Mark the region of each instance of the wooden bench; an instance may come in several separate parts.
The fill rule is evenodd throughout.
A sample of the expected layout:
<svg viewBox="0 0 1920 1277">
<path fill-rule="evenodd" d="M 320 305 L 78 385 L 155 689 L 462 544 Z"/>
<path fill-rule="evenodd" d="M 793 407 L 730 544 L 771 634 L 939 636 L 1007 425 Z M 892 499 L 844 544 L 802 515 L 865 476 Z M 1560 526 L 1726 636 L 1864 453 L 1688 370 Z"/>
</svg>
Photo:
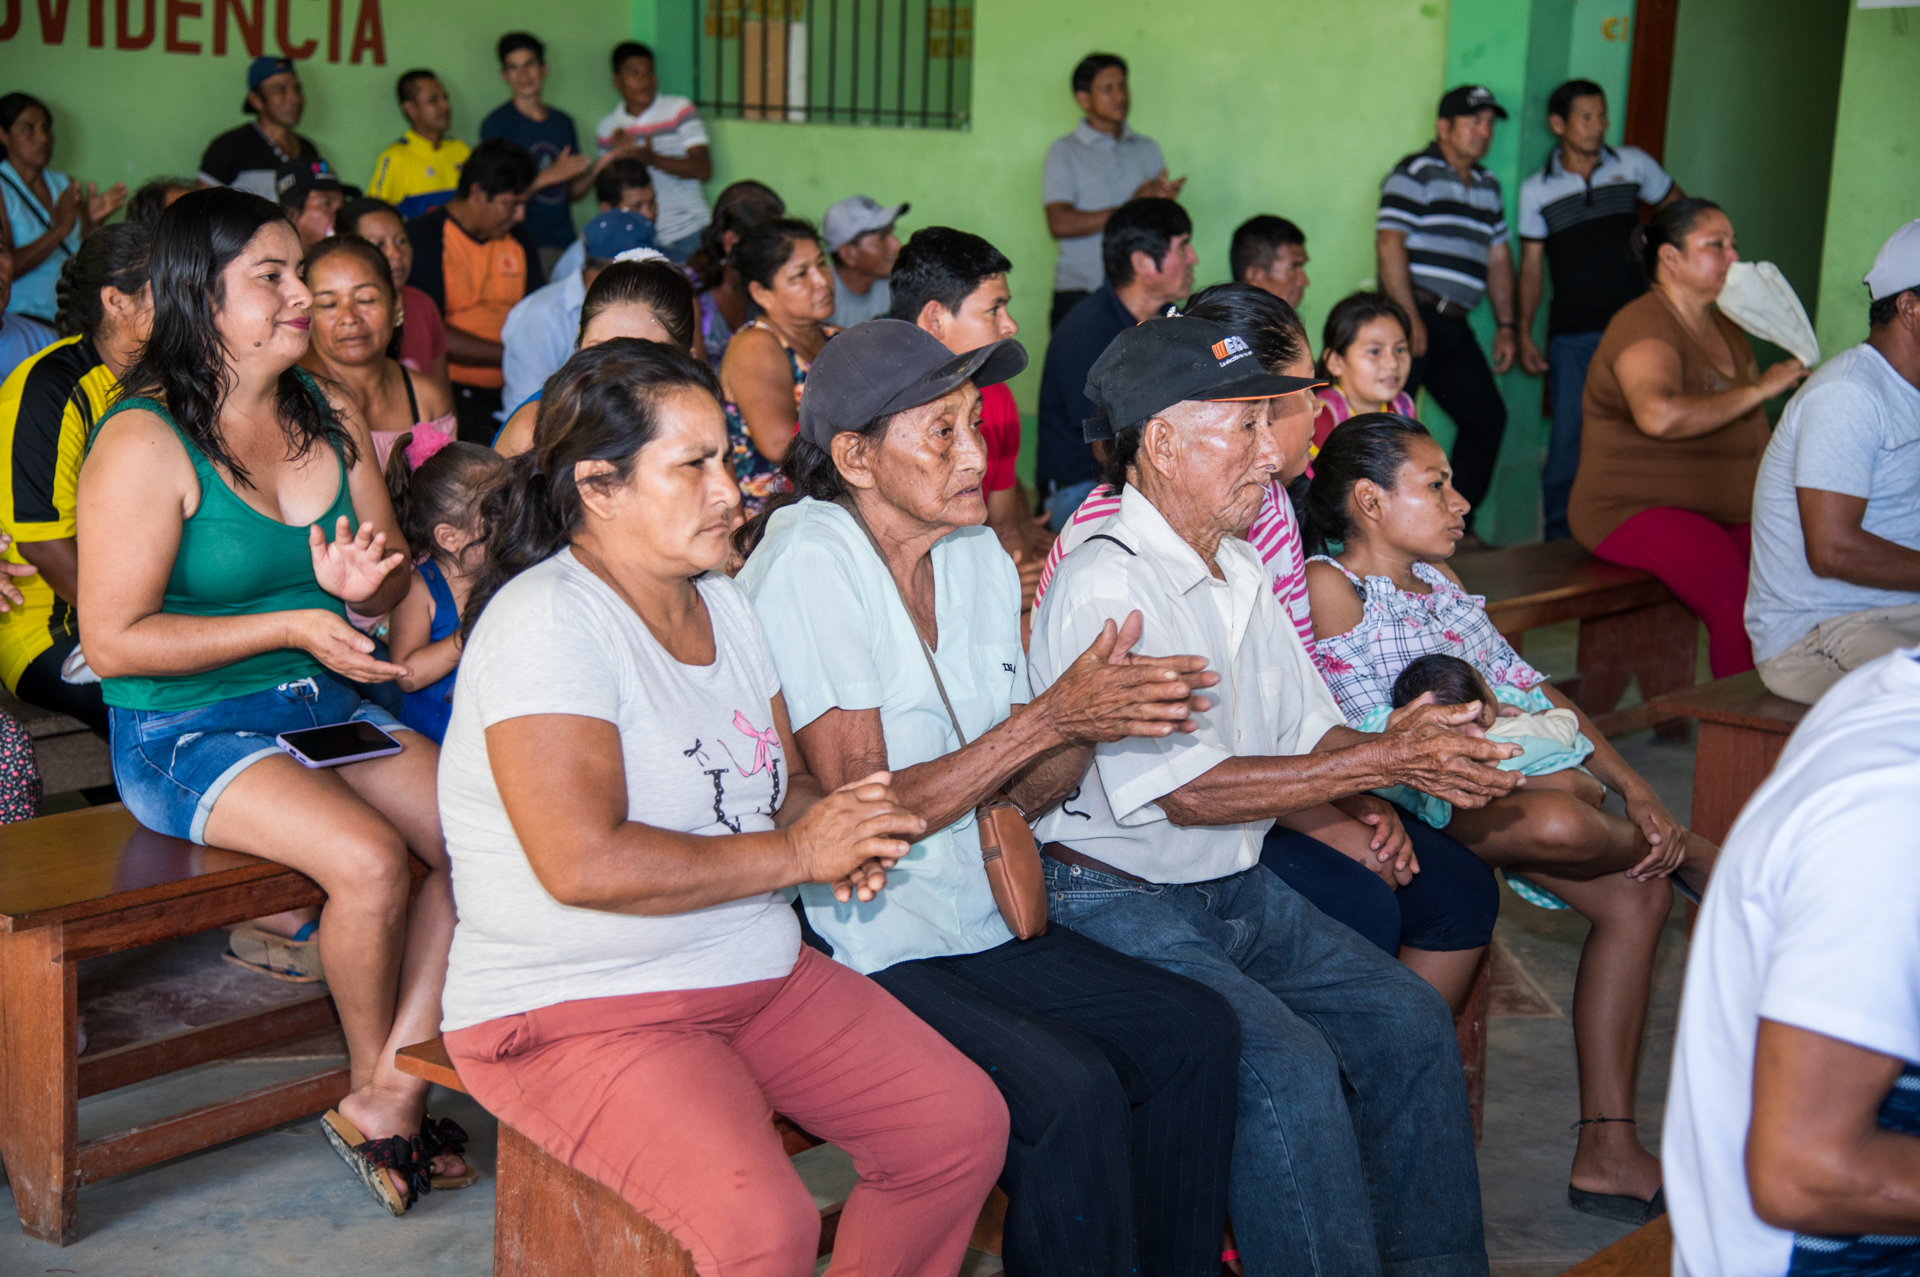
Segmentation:
<svg viewBox="0 0 1920 1277">
<path fill-rule="evenodd" d="M 77 1239 L 77 1194 L 80 1186 L 326 1109 L 348 1093 L 348 1069 L 333 1067 L 99 1138 L 78 1140 L 77 1107 L 80 1098 L 273 1043 L 309 1035 L 338 1022 L 333 1005 L 324 990 L 305 1000 L 76 1058 L 77 968 L 79 961 L 286 910 L 324 903 L 324 894 L 310 880 L 282 866 L 240 853 L 195 845 L 147 831 L 118 803 L 0 827 L 0 1149 L 25 1233 L 62 1246 Z"/>
<path fill-rule="evenodd" d="M 1672 1236 L 1669 1217 L 1662 1215 L 1565 1272 L 1561 1277 L 1668 1277 L 1672 1270 Z"/>
<path fill-rule="evenodd" d="M 1525 631 L 1568 621 L 1580 621 L 1576 680 L 1568 685 L 1569 695 L 1608 736 L 1659 724 L 1664 716 L 1651 705 L 1657 697 L 1693 685 L 1699 632 L 1697 618 L 1650 573 L 1599 561 L 1571 540 L 1462 553 L 1449 562 L 1468 590 L 1486 597 L 1488 614 L 1501 633 L 1519 650 Z M 1621 711 L 1616 708 L 1630 681 L 1637 677 L 1644 703 Z"/>
<path fill-rule="evenodd" d="M 558 1161 L 505 1123 L 500 1124 L 497 1158 L 494 1277 L 572 1277 L 585 1273 L 618 1273 L 626 1277 L 696 1277 L 691 1257 L 669 1234 L 635 1210 L 612 1189 Z M 440 1038 L 399 1050 L 395 1064 L 402 1072 L 466 1093 Z M 971 1247 L 999 1255 L 1007 1199 L 997 1187 L 990 1195 L 970 1242 Z M 789 1157 L 824 1143 L 777 1113 L 773 1122 Z M 843 1203 L 822 1208 L 818 1256 L 832 1252 Z"/>
<path fill-rule="evenodd" d="M 1754 670 L 1663 696 L 1654 703 L 1660 713 L 1698 720 L 1700 725 L 1695 757 L 1691 828 L 1717 845 L 1723 844 L 1742 807 L 1771 771 L 1794 728 L 1812 706 L 1770 694 Z"/>
</svg>

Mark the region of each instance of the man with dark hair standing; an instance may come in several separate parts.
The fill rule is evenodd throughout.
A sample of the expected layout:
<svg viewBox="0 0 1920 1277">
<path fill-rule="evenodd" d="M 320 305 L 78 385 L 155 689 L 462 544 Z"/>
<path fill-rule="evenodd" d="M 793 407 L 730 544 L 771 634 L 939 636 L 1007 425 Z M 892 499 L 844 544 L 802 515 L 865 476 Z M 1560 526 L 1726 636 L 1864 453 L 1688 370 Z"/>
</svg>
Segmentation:
<svg viewBox="0 0 1920 1277">
<path fill-rule="evenodd" d="M 453 386 L 460 439 L 488 446 L 498 429 L 503 385 L 501 334 L 507 315 L 520 300 L 545 282 L 537 251 L 524 227 L 525 203 L 538 173 L 532 155 L 513 142 L 495 138 L 476 147 L 460 171 L 456 193 L 443 205 L 408 221 L 406 229 L 415 257 L 408 283 L 430 296 L 443 314 L 448 344 L 448 374 Z"/>
<path fill-rule="evenodd" d="M 544 44 L 528 32 L 509 32 L 496 44 L 501 75 L 513 96 L 482 119 L 480 139 L 504 138 L 527 148 L 541 170 L 527 206 L 526 226 L 539 251 L 543 269 L 552 274 L 558 257 L 574 242 L 575 232 L 570 209 L 571 202 L 584 197 L 610 156 L 595 161 L 581 153 L 572 115 L 544 103 L 543 91 L 548 72 Z"/>
<path fill-rule="evenodd" d="M 983 237 L 948 227 L 928 227 L 917 231 L 899 253 L 893 266 L 890 317 L 914 323 L 959 355 L 1016 335 L 1020 328 L 1008 313 L 1010 261 Z M 1021 418 L 1013 394 L 1005 384 L 982 388 L 979 425 L 988 459 L 982 485 L 987 507 L 987 520 L 1020 570 L 1024 607 L 1029 606 L 1054 535 L 1043 518 L 1034 518 L 1032 500 L 1015 473 L 1021 442 Z"/>
<path fill-rule="evenodd" d="M 1479 163 L 1490 147 L 1495 119 L 1508 116 L 1485 86 L 1467 85 L 1448 90 L 1438 105 L 1435 142 L 1399 162 L 1383 181 L 1376 226 L 1379 285 L 1410 315 L 1413 364 L 1406 391 L 1416 394 L 1422 384 L 1459 427 L 1452 457 L 1454 487 L 1476 508 L 1484 501 L 1491 484 L 1506 423 L 1506 407 L 1493 377 L 1511 367 L 1515 356 L 1514 274 L 1499 180 Z M 1490 300 L 1498 327 L 1491 368 L 1466 318 L 1484 294 Z"/>
<path fill-rule="evenodd" d="M 1130 200 L 1111 212 L 1100 239 L 1104 282 L 1057 325 L 1046 351 L 1039 406 L 1037 482 L 1054 530 L 1063 529 L 1074 511 L 1103 476 L 1098 456 L 1086 441 L 1082 426 L 1094 410 L 1085 392 L 1087 374 L 1114 336 L 1190 295 L 1197 256 L 1191 244 L 1192 224 L 1179 203 L 1158 197 Z"/>
<path fill-rule="evenodd" d="M 1627 244 L 1638 223 L 1641 202 L 1657 208 L 1685 194 L 1652 156 L 1634 146 L 1609 147 L 1603 142 L 1609 123 L 1604 90 L 1592 81 L 1576 79 L 1559 85 L 1548 98 L 1548 122 L 1560 142 L 1542 169 L 1523 180 L 1519 196 L 1520 265 L 1518 359 L 1527 373 L 1548 375 L 1552 425 L 1548 457 L 1541 477 L 1546 540 L 1569 538 L 1567 504 L 1579 461 L 1583 395 L 1587 367 L 1613 314 L 1648 288 L 1644 271 Z M 1548 346 L 1544 356 L 1532 339 L 1532 326 L 1544 292 L 1546 266 L 1551 263 L 1554 293 L 1548 317 Z"/>
<path fill-rule="evenodd" d="M 414 69 L 401 74 L 395 86 L 399 104 L 409 126 L 401 138 L 381 152 L 365 194 L 392 204 L 404 218 L 414 218 L 450 200 L 459 186 L 459 175 L 471 152 L 465 141 L 449 136 L 452 109 L 444 86 L 432 70 Z"/>
<path fill-rule="evenodd" d="M 1092 53 L 1078 62 L 1071 79 L 1074 100 L 1086 118 L 1072 133 L 1053 142 L 1047 154 L 1043 178 L 1043 200 L 1050 234 L 1060 242 L 1049 327 L 1056 327 L 1083 297 L 1102 286 L 1101 237 L 1109 217 L 1127 200 L 1141 198 L 1178 199 L 1186 178 L 1170 181 L 1159 145 L 1126 125 L 1130 104 L 1127 62 L 1115 54 Z"/>
<path fill-rule="evenodd" d="M 651 171 L 658 197 L 657 246 L 673 261 L 683 263 L 700 245 L 700 234 L 712 218 L 700 184 L 713 175 L 707 132 L 694 104 L 687 97 L 659 94 L 653 51 L 645 44 L 627 40 L 614 48 L 611 58 L 614 86 L 622 102 L 597 125 L 596 136 L 601 153 L 640 158 Z"/>
<path fill-rule="evenodd" d="M 1263 214 L 1249 219 L 1236 229 L 1230 244 L 1230 271 L 1235 282 L 1247 284 L 1280 298 L 1297 310 L 1310 282 L 1304 269 L 1309 259 L 1306 249 L 1304 232 L 1287 218 Z"/>
<path fill-rule="evenodd" d="M 260 56 L 249 63 L 244 111 L 255 116 L 253 121 L 214 138 L 202 156 L 197 177 L 202 186 L 231 186 L 275 201 L 276 171 L 281 164 L 294 159 L 318 160 L 321 155 L 312 141 L 294 132 L 304 112 L 304 92 L 292 61 L 282 57 Z"/>
</svg>

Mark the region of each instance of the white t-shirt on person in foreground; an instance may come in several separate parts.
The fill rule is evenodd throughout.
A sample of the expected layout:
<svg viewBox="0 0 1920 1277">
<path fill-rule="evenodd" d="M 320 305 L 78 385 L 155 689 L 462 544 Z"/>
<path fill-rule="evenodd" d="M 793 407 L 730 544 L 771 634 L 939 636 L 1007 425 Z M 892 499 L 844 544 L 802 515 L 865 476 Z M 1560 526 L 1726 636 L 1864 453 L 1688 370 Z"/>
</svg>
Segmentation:
<svg viewBox="0 0 1920 1277">
<path fill-rule="evenodd" d="M 440 759 L 437 791 L 459 913 L 443 1000 L 445 1031 L 567 1001 L 738 984 L 789 975 L 798 954 L 798 923 L 781 893 L 771 892 L 676 915 L 638 916 L 565 906 L 548 894 L 532 869 L 503 807 L 489 761 L 484 730 L 497 723 L 529 715 L 573 714 L 612 722 L 619 731 L 628 795 L 628 820 L 703 836 L 771 830 L 789 771 L 774 725 L 771 703 L 780 688 L 762 633 L 742 592 L 727 578 L 710 573 L 696 582 L 712 622 L 717 660 L 702 668 L 676 662 L 613 590 L 564 550 L 510 581 L 490 602 L 463 651 L 459 686 Z"/>
<path fill-rule="evenodd" d="M 1776 1277 L 1789 1271 L 1796 1238 L 1759 1220 L 1753 1209 L 1745 1167 L 1758 1023 L 1763 1018 L 1844 1041 L 1912 1064 L 1920 1061 L 1920 839 L 1920 649 L 1906 649 L 1866 664 L 1833 687 L 1801 722 L 1772 773 L 1743 810 L 1719 859 L 1691 944 L 1662 1138 L 1665 1190 L 1674 1228 L 1676 1277 Z"/>
</svg>

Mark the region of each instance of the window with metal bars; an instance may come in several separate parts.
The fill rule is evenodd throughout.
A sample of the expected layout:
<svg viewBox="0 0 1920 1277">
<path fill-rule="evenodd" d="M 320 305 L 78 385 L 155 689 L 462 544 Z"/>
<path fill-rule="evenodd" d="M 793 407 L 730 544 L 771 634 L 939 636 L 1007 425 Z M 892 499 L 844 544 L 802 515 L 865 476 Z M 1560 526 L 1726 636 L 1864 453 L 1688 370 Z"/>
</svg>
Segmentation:
<svg viewBox="0 0 1920 1277">
<path fill-rule="evenodd" d="M 694 101 L 709 117 L 964 130 L 969 128 L 973 35 L 973 0 L 689 0 L 694 9 Z"/>
</svg>

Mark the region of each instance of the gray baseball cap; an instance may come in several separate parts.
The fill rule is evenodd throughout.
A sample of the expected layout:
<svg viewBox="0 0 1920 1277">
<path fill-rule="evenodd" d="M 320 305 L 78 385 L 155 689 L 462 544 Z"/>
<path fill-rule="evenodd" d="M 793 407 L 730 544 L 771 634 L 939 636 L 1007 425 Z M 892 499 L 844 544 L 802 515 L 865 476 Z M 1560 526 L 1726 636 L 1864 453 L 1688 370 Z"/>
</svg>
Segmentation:
<svg viewBox="0 0 1920 1277">
<path fill-rule="evenodd" d="M 910 209 L 909 203 L 883 207 L 867 195 L 855 195 L 837 202 L 826 211 L 822 223 L 824 246 L 829 254 L 864 234 L 884 229 L 893 224 Z"/>
<path fill-rule="evenodd" d="M 934 401 L 969 380 L 981 388 L 1011 380 L 1027 367 L 1028 355 L 1018 340 L 1007 338 L 957 356 L 913 323 L 889 318 L 869 321 L 855 326 L 829 340 L 808 371 L 799 408 L 799 433 L 819 448 L 829 449 L 832 437 L 842 431 L 864 429 L 872 420 Z"/>
</svg>

